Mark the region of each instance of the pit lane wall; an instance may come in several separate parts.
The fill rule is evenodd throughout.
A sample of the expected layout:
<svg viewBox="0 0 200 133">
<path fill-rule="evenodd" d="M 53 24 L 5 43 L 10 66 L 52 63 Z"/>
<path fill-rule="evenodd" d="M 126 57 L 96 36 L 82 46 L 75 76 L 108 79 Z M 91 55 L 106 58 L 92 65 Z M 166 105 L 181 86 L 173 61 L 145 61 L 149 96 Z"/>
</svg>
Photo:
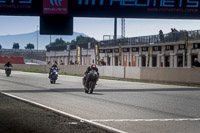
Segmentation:
<svg viewBox="0 0 200 133">
<path fill-rule="evenodd" d="M 195 83 L 200 84 L 200 68 L 141 68 L 140 73 L 140 75 L 141 79 L 146 80 L 164 81 L 171 82 L 178 82 L 191 83 Z"/>
<path fill-rule="evenodd" d="M 138 79 L 147 80 L 158 81 L 175 82 L 194 83 L 200 84 L 200 68 L 142 68 L 133 67 L 115 66 L 98 66 L 100 76 L 116 77 L 121 78 Z M 87 68 L 87 66 L 71 65 L 59 65 L 58 68 L 60 69 L 59 72 L 64 72 L 67 74 L 72 74 L 83 75 L 85 71 Z M 49 72 L 50 65 L 36 65 L 18 64 L 14 64 L 13 67 L 14 70 L 36 70 L 44 72 Z M 0 63 L 0 68 L 4 70 L 4 65 Z"/>
</svg>

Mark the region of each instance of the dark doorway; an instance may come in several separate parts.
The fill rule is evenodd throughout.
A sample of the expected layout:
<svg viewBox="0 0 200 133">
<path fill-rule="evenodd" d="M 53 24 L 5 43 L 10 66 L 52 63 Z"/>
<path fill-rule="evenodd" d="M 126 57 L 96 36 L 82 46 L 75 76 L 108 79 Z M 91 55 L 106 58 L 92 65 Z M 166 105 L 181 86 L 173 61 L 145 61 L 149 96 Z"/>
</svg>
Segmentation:
<svg viewBox="0 0 200 133">
<path fill-rule="evenodd" d="M 152 67 L 156 67 L 157 65 L 157 55 L 153 55 L 152 58 Z"/>
<path fill-rule="evenodd" d="M 177 56 L 177 67 L 183 67 L 183 54 L 181 54 Z"/>
<path fill-rule="evenodd" d="M 115 56 L 115 66 L 118 66 L 118 56 Z"/>
<path fill-rule="evenodd" d="M 196 55 L 198 54 L 192 54 L 191 59 L 191 65 L 194 66 L 194 59 L 199 57 Z"/>
<path fill-rule="evenodd" d="M 165 56 L 165 67 L 170 67 L 170 56 Z"/>
<path fill-rule="evenodd" d="M 110 66 L 110 60 L 111 62 L 109 55 L 107 58 L 107 65 Z"/>
<path fill-rule="evenodd" d="M 146 67 L 146 56 L 142 56 L 142 67 Z"/>
</svg>

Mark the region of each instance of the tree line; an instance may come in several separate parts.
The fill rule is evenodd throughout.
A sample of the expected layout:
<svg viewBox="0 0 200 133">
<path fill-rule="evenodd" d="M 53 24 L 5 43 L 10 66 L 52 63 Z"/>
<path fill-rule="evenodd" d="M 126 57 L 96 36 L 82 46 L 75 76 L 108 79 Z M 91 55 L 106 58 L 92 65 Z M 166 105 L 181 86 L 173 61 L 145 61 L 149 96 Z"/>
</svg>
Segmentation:
<svg viewBox="0 0 200 133">
<path fill-rule="evenodd" d="M 84 44 L 91 43 L 95 43 L 98 41 L 95 39 L 90 37 L 86 37 L 81 35 L 79 36 L 77 36 L 76 39 L 75 39 L 70 42 L 65 42 L 62 38 L 58 38 L 53 42 L 52 42 L 47 45 L 46 46 L 46 50 L 49 47 L 59 46 L 68 45 Z M 163 32 L 161 29 L 158 34 L 159 36 L 160 42 L 176 41 L 180 40 L 184 40 L 185 36 L 189 33 L 188 32 L 187 30 L 181 30 L 179 31 L 174 28 L 174 29 L 172 28 L 170 33 L 166 34 L 163 34 Z M 35 44 L 29 43 L 23 48 L 30 50 L 35 48 L 34 45 Z M 189 35 L 190 39 L 194 39 L 195 38 L 200 37 L 200 33 L 196 32 L 198 33 L 191 34 L 190 37 Z M 12 49 L 19 49 L 20 47 L 19 43 L 15 43 L 14 41 Z M 2 49 L 2 45 L 0 43 L 0 49 Z"/>
<path fill-rule="evenodd" d="M 29 43 L 23 48 L 27 49 L 31 49 L 29 50 L 34 49 L 34 44 L 30 43 Z M 12 49 L 19 49 L 20 47 L 19 43 L 14 42 L 13 45 Z M 2 49 L 2 45 L 0 43 L 0 49 Z"/>
<path fill-rule="evenodd" d="M 87 37 L 85 37 L 81 35 L 79 36 L 77 36 L 76 39 L 75 39 L 70 42 L 65 42 L 62 38 L 58 38 L 53 42 L 47 45 L 46 44 L 46 49 L 49 47 L 59 46 L 68 45 L 85 44 L 86 44 L 90 42 L 90 43 L 94 43 L 98 41 L 97 40 L 93 38 Z"/>
<path fill-rule="evenodd" d="M 88 42 L 93 43 L 97 42 L 98 41 L 93 38 L 87 37 L 86 37 L 79 35 L 81 36 L 77 36 L 76 39 L 75 39 L 70 42 L 65 42 L 62 38 L 58 38 L 53 42 L 45 46 L 47 47 L 45 48 L 50 47 L 58 46 L 69 45 L 83 44 L 90 43 Z M 29 43 L 23 48 L 31 50 L 35 48 L 34 44 L 30 43 Z M 13 45 L 12 49 L 19 49 L 20 47 L 19 43 L 14 42 Z M 0 43 L 0 49 L 2 49 L 2 45 Z"/>
</svg>

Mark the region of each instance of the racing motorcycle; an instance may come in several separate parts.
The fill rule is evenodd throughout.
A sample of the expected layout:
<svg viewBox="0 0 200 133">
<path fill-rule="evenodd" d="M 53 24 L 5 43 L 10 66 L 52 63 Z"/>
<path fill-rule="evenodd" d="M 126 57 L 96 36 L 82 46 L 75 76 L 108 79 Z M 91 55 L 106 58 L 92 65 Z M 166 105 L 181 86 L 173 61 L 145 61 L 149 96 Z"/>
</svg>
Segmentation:
<svg viewBox="0 0 200 133">
<path fill-rule="evenodd" d="M 88 74 L 85 81 L 83 78 L 83 82 L 85 93 L 89 93 L 92 94 L 95 88 L 96 83 L 99 76 L 98 75 L 96 71 L 95 70 L 91 70 Z M 86 85 L 87 83 L 88 81 L 88 85 Z"/>
<path fill-rule="evenodd" d="M 9 77 L 11 73 L 11 67 L 6 67 L 5 70 L 6 76 Z"/>
<path fill-rule="evenodd" d="M 49 76 L 50 79 L 50 83 L 52 84 L 55 84 L 58 77 L 58 68 L 54 68 L 56 67 L 52 68 L 49 69 L 52 69 L 50 74 L 50 78 Z"/>
</svg>

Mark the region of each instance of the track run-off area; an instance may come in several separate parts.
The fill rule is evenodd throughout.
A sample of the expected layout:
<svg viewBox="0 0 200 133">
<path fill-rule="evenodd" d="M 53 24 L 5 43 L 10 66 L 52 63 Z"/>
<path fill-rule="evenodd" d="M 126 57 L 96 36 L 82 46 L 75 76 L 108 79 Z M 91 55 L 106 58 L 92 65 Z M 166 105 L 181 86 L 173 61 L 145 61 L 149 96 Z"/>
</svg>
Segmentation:
<svg viewBox="0 0 200 133">
<path fill-rule="evenodd" d="M 103 125 L 120 131 L 132 133 L 199 133 L 200 129 L 200 88 L 195 87 L 153 84 L 147 83 L 131 82 L 111 80 L 99 79 L 99 80 L 93 94 L 86 94 L 83 89 L 82 81 L 82 77 L 59 75 L 58 79 L 55 84 L 51 84 L 48 78 L 48 74 L 34 73 L 16 71 L 12 71 L 11 77 L 6 77 L 4 70 L 0 70 L 0 92 L 20 98 L 56 110 L 78 118 Z"/>
</svg>

